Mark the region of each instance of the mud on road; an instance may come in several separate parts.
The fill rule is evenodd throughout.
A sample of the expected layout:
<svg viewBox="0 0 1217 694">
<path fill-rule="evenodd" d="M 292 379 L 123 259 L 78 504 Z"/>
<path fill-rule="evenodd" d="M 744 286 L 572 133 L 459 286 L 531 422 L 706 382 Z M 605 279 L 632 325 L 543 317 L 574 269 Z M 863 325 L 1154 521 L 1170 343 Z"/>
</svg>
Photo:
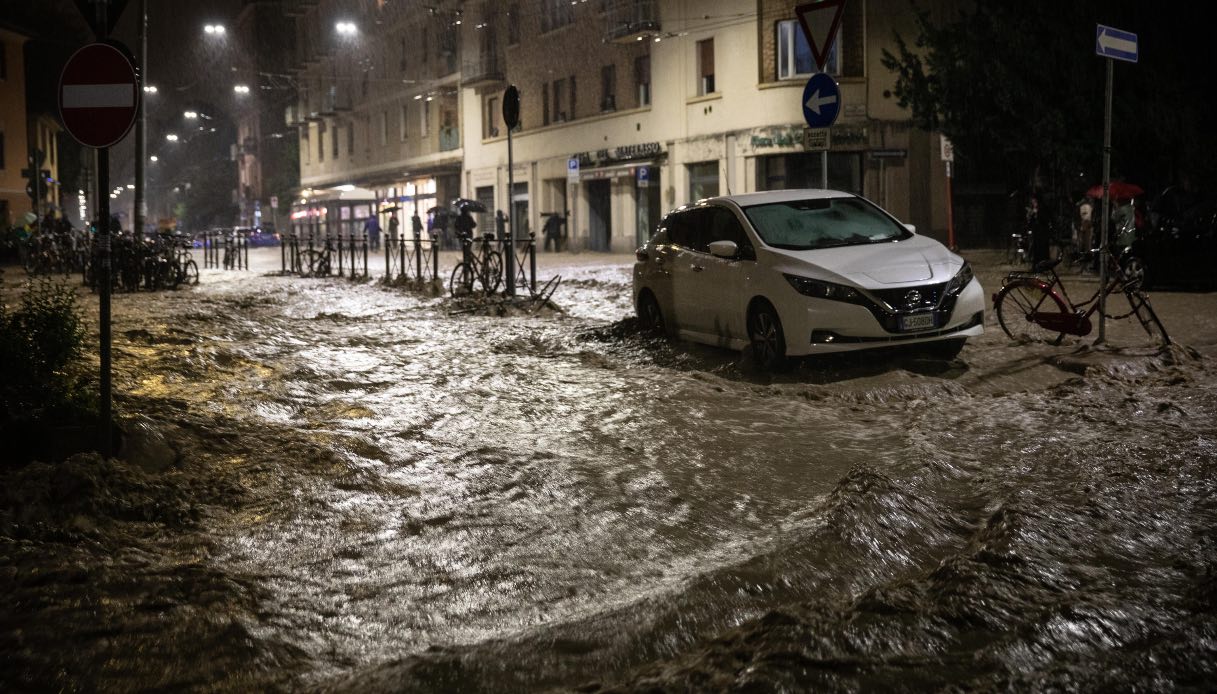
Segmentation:
<svg viewBox="0 0 1217 694">
<path fill-rule="evenodd" d="M 900 353 L 803 361 L 776 376 L 757 372 L 741 355 L 645 337 L 630 316 L 628 267 L 618 258 L 544 257 L 543 272 L 563 274 L 554 310 L 453 313 L 451 301 L 367 283 L 207 271 L 196 290 L 117 296 L 114 305 L 116 407 L 129 434 L 127 461 L 87 457 L 4 472 L 0 503 L 0 688 L 396 691 L 829 689 L 1196 688 L 1217 676 L 1216 528 L 1217 388 L 1212 294 L 1154 294 L 1154 301 L 1180 345 L 1160 351 L 1119 326 L 1105 348 L 1078 341 L 1058 347 L 1010 343 L 994 324 L 949 364 Z M 1001 269 L 974 258 L 986 290 L 996 290 Z"/>
</svg>

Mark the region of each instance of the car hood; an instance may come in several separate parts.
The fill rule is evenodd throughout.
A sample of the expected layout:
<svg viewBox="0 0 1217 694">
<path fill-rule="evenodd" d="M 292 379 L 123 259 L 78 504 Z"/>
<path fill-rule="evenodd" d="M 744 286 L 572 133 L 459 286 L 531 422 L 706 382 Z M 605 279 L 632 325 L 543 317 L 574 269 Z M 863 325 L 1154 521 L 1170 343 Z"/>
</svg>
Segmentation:
<svg viewBox="0 0 1217 694">
<path fill-rule="evenodd" d="M 783 271 L 833 281 L 845 280 L 863 287 L 876 288 L 897 285 L 934 283 L 948 281 L 961 267 L 963 261 L 939 242 L 925 236 L 914 236 L 909 239 L 897 242 L 802 251 L 770 249 L 783 258 Z"/>
</svg>

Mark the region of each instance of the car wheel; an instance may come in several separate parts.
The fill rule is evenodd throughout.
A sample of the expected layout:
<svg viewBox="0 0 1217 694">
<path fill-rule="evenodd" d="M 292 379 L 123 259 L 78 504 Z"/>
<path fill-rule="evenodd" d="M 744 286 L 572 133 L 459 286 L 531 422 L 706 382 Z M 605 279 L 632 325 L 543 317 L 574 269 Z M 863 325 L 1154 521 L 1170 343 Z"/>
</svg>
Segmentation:
<svg viewBox="0 0 1217 694">
<path fill-rule="evenodd" d="M 780 319 L 775 309 L 767 302 L 758 304 L 751 309 L 748 318 L 748 334 L 753 356 L 759 366 L 765 369 L 774 369 L 784 365 L 786 354 L 786 344 Z"/>
<path fill-rule="evenodd" d="M 956 338 L 953 339 L 931 342 L 919 346 L 919 350 L 924 354 L 932 358 L 946 360 L 952 360 L 956 358 L 966 343 L 966 338 Z"/>
<path fill-rule="evenodd" d="M 662 312 L 654 294 L 649 291 L 645 291 L 639 296 L 637 311 L 642 328 L 646 332 L 654 334 L 663 334 L 665 327 Z"/>
</svg>

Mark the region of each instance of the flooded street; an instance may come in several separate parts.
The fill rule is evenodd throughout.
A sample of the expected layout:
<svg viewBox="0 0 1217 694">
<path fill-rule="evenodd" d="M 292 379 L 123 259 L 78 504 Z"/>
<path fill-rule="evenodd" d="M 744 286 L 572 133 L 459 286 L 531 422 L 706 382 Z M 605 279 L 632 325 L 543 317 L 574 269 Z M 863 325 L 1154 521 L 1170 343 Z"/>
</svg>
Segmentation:
<svg viewBox="0 0 1217 694">
<path fill-rule="evenodd" d="M 551 308 L 455 314 L 452 300 L 369 283 L 276 276 L 279 249 L 258 249 L 250 273 L 205 270 L 198 288 L 114 296 L 115 408 L 128 435 L 126 462 L 80 457 L 56 468 L 39 464 L 5 472 L 0 490 L 0 690 L 151 689 L 378 691 L 651 691 L 927 689 L 1206 689 L 1217 675 L 1217 293 L 1153 293 L 1154 304 L 1178 345 L 1159 351 L 1128 321 L 1109 326 L 1110 345 L 1096 349 L 1090 339 L 1058 346 L 1013 344 L 987 314 L 986 331 L 949 364 L 899 352 L 805 360 L 776 375 L 761 374 L 740 354 L 645 337 L 632 317 L 629 256 L 541 255 L 541 276 L 563 275 Z M 991 294 L 1005 269 L 967 254 Z M 97 299 L 85 292 L 83 302 L 95 331 Z"/>
</svg>

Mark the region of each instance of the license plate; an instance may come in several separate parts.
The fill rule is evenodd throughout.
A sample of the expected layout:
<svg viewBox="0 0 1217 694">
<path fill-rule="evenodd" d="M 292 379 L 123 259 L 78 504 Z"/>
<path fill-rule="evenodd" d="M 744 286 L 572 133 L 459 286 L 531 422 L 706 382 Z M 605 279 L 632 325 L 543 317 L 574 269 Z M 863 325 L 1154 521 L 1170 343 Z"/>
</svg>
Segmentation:
<svg viewBox="0 0 1217 694">
<path fill-rule="evenodd" d="M 911 331 L 931 329 L 935 327 L 934 313 L 926 313 L 900 317 L 899 323 L 901 331 Z"/>
</svg>

